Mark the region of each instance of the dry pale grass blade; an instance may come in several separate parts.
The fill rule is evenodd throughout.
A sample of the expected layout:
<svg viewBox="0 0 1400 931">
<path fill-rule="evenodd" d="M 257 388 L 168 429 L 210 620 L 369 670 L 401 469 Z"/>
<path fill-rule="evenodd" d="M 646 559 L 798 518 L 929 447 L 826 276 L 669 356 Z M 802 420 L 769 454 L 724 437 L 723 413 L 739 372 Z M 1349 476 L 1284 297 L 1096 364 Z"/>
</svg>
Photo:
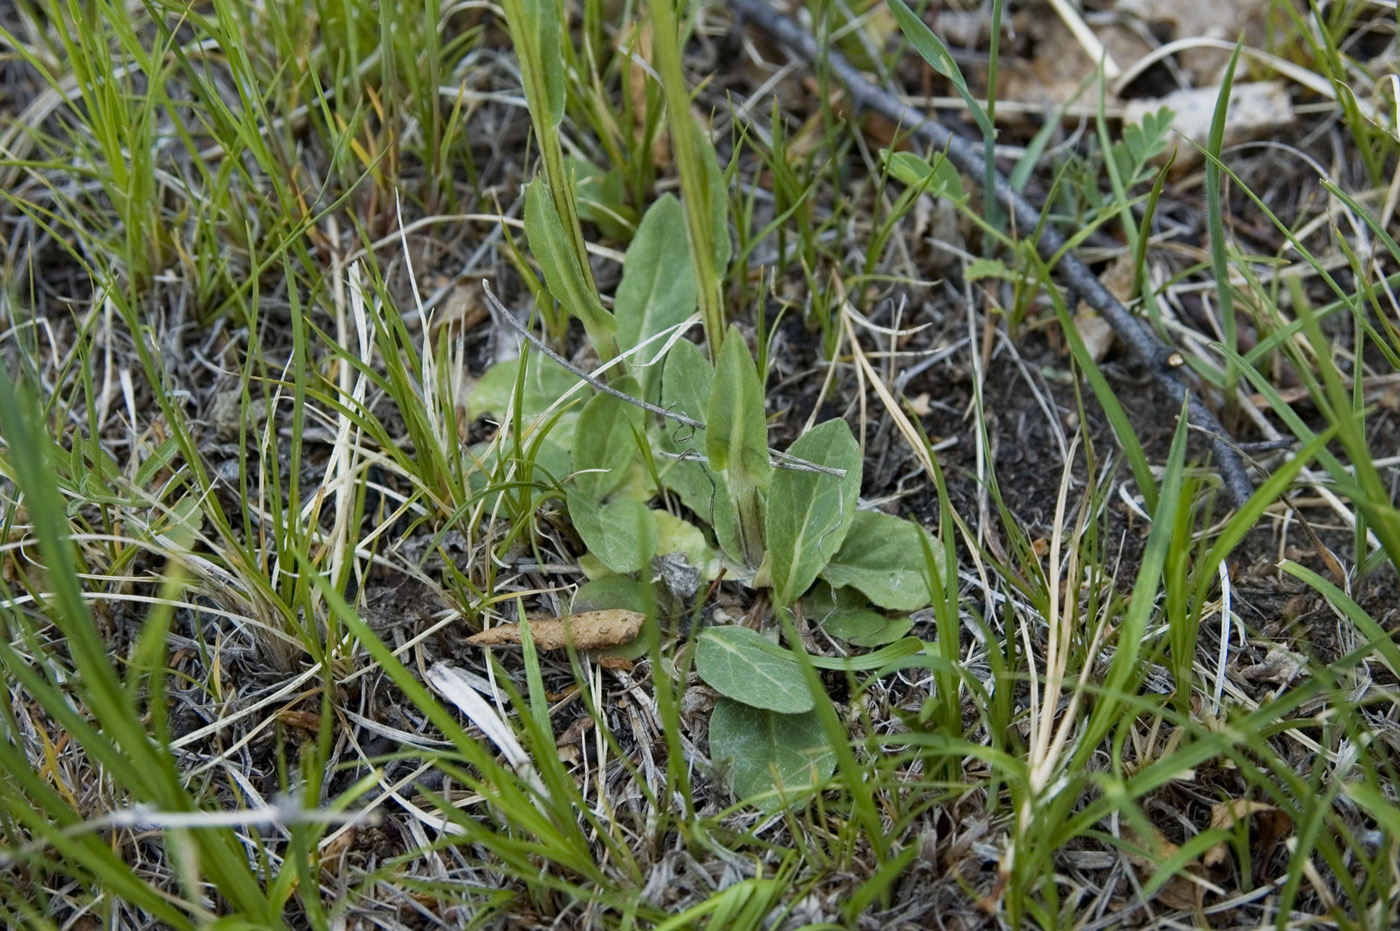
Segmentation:
<svg viewBox="0 0 1400 931">
<path fill-rule="evenodd" d="M 449 448 L 445 425 L 437 415 L 437 361 L 431 346 L 425 344 L 420 353 L 421 374 L 421 398 L 425 411 L 425 418 L 431 429 L 440 449 Z M 396 189 L 395 194 L 396 216 L 402 250 L 413 302 L 419 318 L 420 332 L 425 335 L 431 332 L 428 316 L 419 291 L 412 256 L 404 226 L 400 197 Z"/>
<path fill-rule="evenodd" d="M 346 363 L 339 367 L 338 387 L 344 406 L 337 418 L 335 438 L 320 492 L 308 505 L 304 520 L 312 526 L 311 514 L 318 512 L 328 490 L 334 495 L 334 523 L 326 543 L 330 553 L 330 573 L 332 578 L 341 578 L 346 560 L 358 550 L 350 542 L 356 494 L 356 482 L 362 455 L 359 441 L 360 431 L 353 423 L 349 411 L 364 410 L 368 381 L 366 371 L 372 362 L 373 344 L 370 335 L 359 262 L 350 266 L 348 274 L 349 303 L 357 340 L 358 354 L 365 368 L 358 371 Z M 337 327 L 342 345 L 349 346 L 348 324 L 341 282 L 336 282 Z"/>
<path fill-rule="evenodd" d="M 1068 0 L 1050 0 L 1051 6 L 1060 17 L 1092 62 L 1102 62 L 1104 76 L 1110 80 L 1116 80 L 1122 72 L 1121 69 L 1092 30 Z"/>
<path fill-rule="evenodd" d="M 620 609 L 607 609 L 579 613 L 563 617 L 533 620 L 529 621 L 530 634 L 537 648 L 543 650 L 562 650 L 571 645 L 580 650 L 608 648 L 630 642 L 641 630 L 646 616 L 638 612 Z M 486 629 L 468 638 L 468 642 L 481 646 L 522 643 L 521 627 L 516 624 L 504 624 Z"/>
<path fill-rule="evenodd" d="M 898 429 L 908 442 L 915 457 L 931 480 L 936 480 L 936 470 L 930 453 L 920 433 L 907 416 L 875 370 L 861 347 L 854 331 L 855 312 L 848 301 L 843 301 L 841 308 L 842 321 L 859 374 L 870 383 Z"/>
<path fill-rule="evenodd" d="M 1228 566 L 1223 560 L 1218 568 L 1218 574 L 1221 592 L 1220 599 L 1220 642 L 1216 666 L 1214 670 L 1211 708 L 1212 714 L 1219 715 L 1222 705 L 1225 686 L 1226 672 L 1229 658 L 1230 632 L 1234 615 L 1232 608 L 1231 586 Z M 1238 625 L 1242 649 L 1246 644 L 1246 632 L 1244 623 Z"/>
<path fill-rule="evenodd" d="M 438 661 L 428 671 L 428 685 L 432 686 L 460 710 L 486 735 L 486 739 L 495 745 L 507 762 L 516 767 L 533 767 L 525 748 L 515 738 L 515 733 L 477 691 L 471 680 L 459 668 Z"/>
<path fill-rule="evenodd" d="M 547 793 L 534 768 L 534 764 L 508 724 L 488 703 L 459 669 L 443 662 L 438 662 L 427 670 L 427 682 L 466 715 L 484 734 L 529 785 L 543 795 Z"/>
<path fill-rule="evenodd" d="M 1055 713 L 1068 669 L 1069 650 L 1072 643 L 1074 623 L 1078 614 L 1078 541 L 1084 530 L 1087 509 L 1081 509 L 1069 542 L 1068 560 L 1062 559 L 1068 492 L 1073 475 L 1072 461 L 1080 439 L 1077 434 L 1071 444 L 1057 498 L 1054 529 L 1050 541 L 1048 583 L 1050 590 L 1047 644 L 1045 650 L 1045 697 L 1031 716 L 1032 735 L 1029 753 L 1030 781 L 1033 793 L 1038 793 L 1050 783 L 1058 768 L 1059 756 L 1073 728 L 1073 716 L 1066 714 L 1052 740 Z"/>
</svg>

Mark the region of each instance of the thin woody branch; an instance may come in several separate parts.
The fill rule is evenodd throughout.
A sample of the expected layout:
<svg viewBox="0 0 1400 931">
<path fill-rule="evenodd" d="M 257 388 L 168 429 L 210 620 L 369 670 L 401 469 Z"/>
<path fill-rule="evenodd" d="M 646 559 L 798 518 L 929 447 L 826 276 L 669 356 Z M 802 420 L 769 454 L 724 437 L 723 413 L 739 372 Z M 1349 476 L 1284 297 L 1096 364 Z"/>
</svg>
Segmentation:
<svg viewBox="0 0 1400 931">
<path fill-rule="evenodd" d="M 1186 401 L 1189 421 L 1210 437 L 1216 464 L 1232 501 L 1238 508 L 1254 493 L 1237 445 L 1172 363 L 1173 352 L 1157 338 L 1141 320 L 1131 314 L 1072 252 L 1066 250 L 1053 270 L 1062 283 L 1102 316 L 1139 361 L 1152 373 L 1178 405 Z M 942 151 L 957 168 L 974 179 L 984 179 L 986 166 L 981 153 L 969 142 L 894 95 L 872 83 L 833 48 L 824 51 L 824 61 L 845 87 L 851 104 L 857 110 L 871 111 L 897 124 L 914 125 L 913 135 L 929 146 Z M 764 0 L 730 0 L 740 19 L 754 24 L 791 51 L 812 64 L 819 57 L 816 39 L 791 19 L 779 13 Z M 993 172 L 995 198 L 1010 212 L 1019 228 L 1029 230 L 1041 227 L 1037 250 L 1048 261 L 1066 245 L 1065 237 L 1049 224 L 1042 227 L 1040 213 L 1014 189 L 999 171 Z"/>
</svg>

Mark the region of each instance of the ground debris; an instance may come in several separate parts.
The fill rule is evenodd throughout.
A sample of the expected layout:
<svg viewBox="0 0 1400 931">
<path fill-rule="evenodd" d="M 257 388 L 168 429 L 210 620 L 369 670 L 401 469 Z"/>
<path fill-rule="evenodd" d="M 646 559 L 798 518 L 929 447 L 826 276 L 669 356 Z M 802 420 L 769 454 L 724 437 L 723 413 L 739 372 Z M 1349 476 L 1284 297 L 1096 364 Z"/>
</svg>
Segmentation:
<svg viewBox="0 0 1400 931">
<path fill-rule="evenodd" d="M 632 641 L 641 629 L 645 616 L 638 612 L 619 609 L 606 609 L 580 613 L 560 618 L 529 620 L 530 633 L 536 647 L 543 650 L 561 650 L 571 644 L 576 649 L 599 649 L 620 645 Z M 516 624 L 504 624 L 484 630 L 468 638 L 468 642 L 481 646 L 522 643 L 521 627 Z"/>
</svg>

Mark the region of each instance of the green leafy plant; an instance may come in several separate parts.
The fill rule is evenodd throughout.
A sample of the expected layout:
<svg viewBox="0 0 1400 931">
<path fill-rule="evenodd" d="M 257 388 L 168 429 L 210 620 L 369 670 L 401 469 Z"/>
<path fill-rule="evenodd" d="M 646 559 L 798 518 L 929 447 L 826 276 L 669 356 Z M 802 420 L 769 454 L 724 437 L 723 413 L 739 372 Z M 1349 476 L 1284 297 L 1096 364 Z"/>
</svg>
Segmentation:
<svg viewBox="0 0 1400 931">
<path fill-rule="evenodd" d="M 685 321 L 696 304 L 692 283 L 658 276 L 654 262 L 669 251 L 674 259 L 682 229 L 678 203 L 664 196 L 649 208 L 626 255 L 616 308 L 627 373 L 588 400 L 564 432 L 557 411 L 546 429 L 573 471 L 563 490 L 569 517 L 587 552 L 584 568 L 593 573 L 639 574 L 644 583 L 651 559 L 687 546 L 686 558 L 709 567 L 723 562 L 757 589 L 768 589 L 772 604 L 781 611 L 803 611 L 802 597 L 814 592 L 812 612 L 829 635 L 857 647 L 894 643 L 901 650 L 922 649 L 921 641 L 903 637 L 912 622 L 880 611 L 911 612 L 929 603 L 928 565 L 918 526 L 897 517 L 857 510 L 862 468 L 860 448 L 844 420 L 822 422 L 779 455 L 768 449 L 763 385 L 742 334 L 732 326 L 714 367 L 691 341 L 680 339 L 655 364 L 647 346 Z M 813 695 L 793 654 L 752 630 L 730 626 L 702 634 L 696 661 L 701 676 L 726 697 L 711 726 L 715 759 L 743 759 L 729 774 L 740 796 L 819 784 L 832 774 L 835 757 L 817 752 Z M 494 409 L 502 417 L 508 396 L 539 425 L 552 407 L 550 385 L 562 395 L 577 382 L 552 362 L 510 363 L 488 370 L 476 389 L 487 396 L 474 410 Z M 695 526 L 651 504 L 660 490 L 670 491 L 711 531 L 709 543 Z M 648 424 L 644 398 L 659 390 L 658 422 Z"/>
</svg>

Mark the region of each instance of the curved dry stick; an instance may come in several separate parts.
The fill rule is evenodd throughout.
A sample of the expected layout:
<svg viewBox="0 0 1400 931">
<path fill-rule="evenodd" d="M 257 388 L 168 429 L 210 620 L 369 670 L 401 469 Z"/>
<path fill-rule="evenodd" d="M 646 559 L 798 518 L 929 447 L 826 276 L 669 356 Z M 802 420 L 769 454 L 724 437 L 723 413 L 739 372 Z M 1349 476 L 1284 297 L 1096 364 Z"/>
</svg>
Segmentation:
<svg viewBox="0 0 1400 931">
<path fill-rule="evenodd" d="M 1059 279 L 1103 317 L 1178 404 L 1186 400 L 1189 420 L 1210 437 L 1218 469 L 1234 505 L 1242 506 L 1254 490 L 1236 445 L 1208 407 L 1203 404 L 1171 363 L 1172 351 L 1122 305 L 1072 251 L 1065 251 L 1054 270 Z M 833 48 L 824 50 L 826 64 L 845 86 L 853 109 L 874 112 L 898 125 L 916 124 L 912 134 L 934 149 L 942 150 L 959 170 L 977 180 L 984 178 L 986 169 L 981 153 L 968 141 L 869 81 Z M 789 18 L 777 12 L 763 0 L 729 0 L 741 19 L 752 23 L 811 64 L 817 62 L 819 51 L 815 38 Z M 994 194 L 1022 229 L 1033 230 L 1040 226 L 1042 216 L 1014 189 L 999 171 L 994 171 Z M 1040 255 L 1049 260 L 1063 249 L 1067 240 L 1059 231 L 1046 224 L 1037 244 Z"/>
</svg>

